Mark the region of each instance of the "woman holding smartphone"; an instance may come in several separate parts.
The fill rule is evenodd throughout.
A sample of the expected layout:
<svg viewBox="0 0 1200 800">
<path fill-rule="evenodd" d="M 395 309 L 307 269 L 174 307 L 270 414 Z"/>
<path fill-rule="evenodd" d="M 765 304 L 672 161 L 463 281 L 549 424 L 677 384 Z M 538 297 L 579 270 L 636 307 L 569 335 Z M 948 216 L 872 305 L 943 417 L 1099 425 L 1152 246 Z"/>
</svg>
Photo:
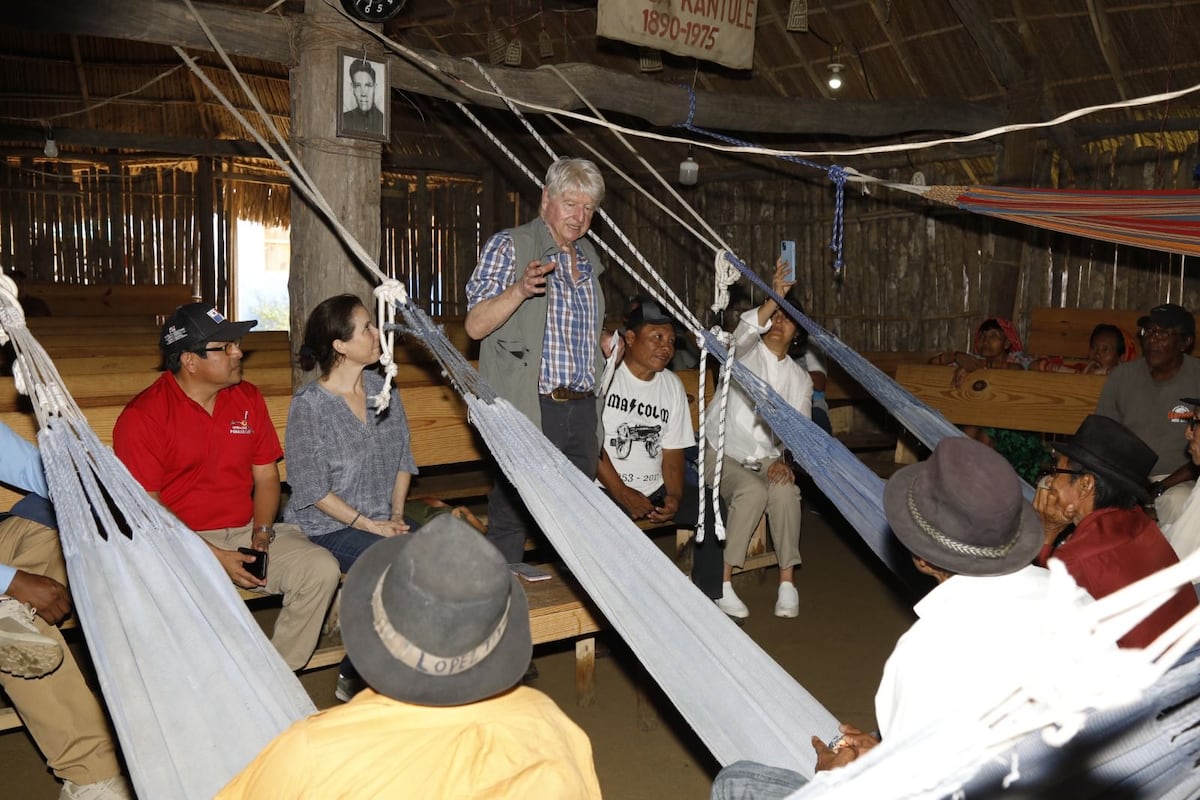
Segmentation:
<svg viewBox="0 0 1200 800">
<path fill-rule="evenodd" d="M 720 497 L 727 509 L 721 596 L 715 599 L 722 611 L 735 618 L 746 618 L 750 612 L 731 586 L 733 571 L 744 567 L 749 540 L 765 511 L 781 569 L 775 616 L 794 618 L 799 614 L 799 597 L 793 582 L 795 567 L 801 563 L 799 548 L 801 513 L 801 497 L 783 447 L 746 394 L 737 386 L 731 389 L 727 408 Z M 736 359 L 774 388 L 782 398 L 802 414 L 811 418 L 813 383 L 807 372 L 788 355 L 800 328 L 769 296 L 761 306 L 743 312 L 734 333 Z M 709 405 L 707 425 L 706 483 L 711 486 L 714 476 L 719 430 L 718 420 L 719 404 Z M 785 259 L 779 258 L 773 277 L 773 290 L 784 297 L 793 286 Z M 706 569 L 712 557 L 704 556 Z M 697 550 L 697 564 L 702 559 Z"/>
<path fill-rule="evenodd" d="M 366 367 L 376 364 L 382 354 L 378 329 L 358 296 L 344 294 L 327 299 L 314 308 L 307 321 L 298 361 L 305 371 L 317 368 L 320 376 L 296 391 L 289 410 L 285 449 L 291 495 L 284 512 L 285 521 L 298 525 L 313 542 L 330 550 L 345 573 L 364 550 L 384 538 L 407 533 L 414 527 L 403 515 L 412 476 L 418 472 L 412 457 L 406 413 L 394 387 L 388 408 L 377 415 L 369 399 L 383 388 L 383 377 Z M 337 698 L 344 701 L 352 695 L 357 677 L 346 660 L 338 680 Z"/>
</svg>

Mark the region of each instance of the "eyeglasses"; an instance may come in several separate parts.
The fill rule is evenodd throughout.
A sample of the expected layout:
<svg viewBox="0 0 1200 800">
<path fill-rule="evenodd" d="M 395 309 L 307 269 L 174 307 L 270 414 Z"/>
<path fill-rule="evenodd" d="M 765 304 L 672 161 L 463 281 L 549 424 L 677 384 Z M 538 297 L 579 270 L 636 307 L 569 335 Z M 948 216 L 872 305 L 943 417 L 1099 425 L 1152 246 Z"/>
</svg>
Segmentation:
<svg viewBox="0 0 1200 800">
<path fill-rule="evenodd" d="M 241 339 L 231 341 L 219 346 L 213 347 L 205 347 L 203 352 L 223 352 L 227 355 L 232 355 L 235 349 L 241 352 Z"/>
<path fill-rule="evenodd" d="M 1085 470 L 1079 469 L 1071 469 L 1048 465 L 1041 467 L 1038 471 L 1038 478 L 1048 477 L 1052 475 L 1065 475 L 1080 476 L 1086 474 Z"/>
<path fill-rule="evenodd" d="M 1165 340 L 1170 338 L 1171 336 L 1179 334 L 1178 330 L 1171 328 L 1164 328 L 1157 326 L 1152 327 L 1144 327 L 1139 329 L 1139 334 L 1142 339 L 1152 339 Z"/>
</svg>

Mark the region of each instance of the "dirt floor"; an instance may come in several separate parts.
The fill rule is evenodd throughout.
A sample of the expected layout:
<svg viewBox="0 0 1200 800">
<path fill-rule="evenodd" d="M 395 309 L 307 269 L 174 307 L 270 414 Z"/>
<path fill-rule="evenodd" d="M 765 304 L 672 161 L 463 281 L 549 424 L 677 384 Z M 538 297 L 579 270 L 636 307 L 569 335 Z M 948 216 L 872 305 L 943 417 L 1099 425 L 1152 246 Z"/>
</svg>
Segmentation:
<svg viewBox="0 0 1200 800">
<path fill-rule="evenodd" d="M 802 546 L 805 562 L 797 574 L 802 616 L 794 620 L 777 619 L 772 613 L 778 574 L 773 568 L 737 578 L 735 587 L 752 611 L 743 628 L 839 719 L 870 729 L 875 728 L 873 698 L 883 664 L 896 639 L 912 623 L 911 603 L 838 517 L 805 512 Z M 575 706 L 573 647 L 545 647 L 534 650 L 540 676 L 531 685 L 550 695 L 591 737 L 599 780 L 606 797 L 642 800 L 707 797 L 712 777 L 719 767 L 656 687 L 650 692 L 659 718 L 650 730 L 641 730 L 637 719 L 635 685 L 637 662 L 615 634 L 606 634 L 613 654 L 597 661 L 597 703 L 585 709 Z M 0 754 L 5 786 L 0 796 L 22 800 L 53 800 L 60 788 L 24 730 L 0 734 Z M 332 705 L 336 670 L 331 668 L 304 675 L 302 681 L 319 708 Z M 664 548 L 674 541 L 662 539 Z"/>
</svg>

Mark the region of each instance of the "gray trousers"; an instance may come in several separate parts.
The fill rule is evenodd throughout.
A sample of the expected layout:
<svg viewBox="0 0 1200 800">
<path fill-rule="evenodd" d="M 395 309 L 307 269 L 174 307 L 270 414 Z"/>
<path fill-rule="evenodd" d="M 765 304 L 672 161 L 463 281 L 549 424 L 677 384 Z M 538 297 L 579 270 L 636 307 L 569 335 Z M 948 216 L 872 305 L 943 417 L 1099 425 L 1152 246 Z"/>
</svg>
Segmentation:
<svg viewBox="0 0 1200 800">
<path fill-rule="evenodd" d="M 805 785 L 808 781 L 800 774 L 793 771 L 745 760 L 733 763 L 721 770 L 715 778 L 710 795 L 711 800 L 783 800 Z"/>
<path fill-rule="evenodd" d="M 558 402 L 542 395 L 540 404 L 543 434 L 590 480 L 594 480 L 598 468 L 599 448 L 597 417 L 597 402 L 594 397 Z M 518 563 L 523 560 L 526 535 L 537 527 L 515 488 L 496 467 L 494 486 L 488 497 L 488 526 L 487 537 L 500 551 L 508 563 Z M 553 487 L 546 487 L 547 491 L 553 491 Z"/>
</svg>

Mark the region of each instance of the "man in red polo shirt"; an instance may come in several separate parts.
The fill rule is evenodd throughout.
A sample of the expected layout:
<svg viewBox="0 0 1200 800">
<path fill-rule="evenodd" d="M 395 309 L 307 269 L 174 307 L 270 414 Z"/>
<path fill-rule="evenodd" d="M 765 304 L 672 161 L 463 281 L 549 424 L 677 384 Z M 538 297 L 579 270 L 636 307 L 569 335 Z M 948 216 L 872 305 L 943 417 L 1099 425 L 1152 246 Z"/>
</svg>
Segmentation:
<svg viewBox="0 0 1200 800">
<path fill-rule="evenodd" d="M 301 669 L 315 649 L 323 621 L 339 581 L 338 561 L 326 550 L 314 544 L 295 525 L 275 524 L 280 498 L 280 481 L 277 463 L 284 453 L 259 389 L 242 380 L 240 338 L 258 322 L 230 322 L 208 303 L 194 303 L 178 308 L 163 327 L 160 340 L 165 372 L 127 405 L 114 426 L 114 451 L 146 490 L 207 542 L 215 556 L 236 586 L 284 596 L 271 641 L 292 670 Z M 256 557 L 237 552 L 239 547 L 270 553 L 265 581 L 245 569 Z"/>
</svg>

